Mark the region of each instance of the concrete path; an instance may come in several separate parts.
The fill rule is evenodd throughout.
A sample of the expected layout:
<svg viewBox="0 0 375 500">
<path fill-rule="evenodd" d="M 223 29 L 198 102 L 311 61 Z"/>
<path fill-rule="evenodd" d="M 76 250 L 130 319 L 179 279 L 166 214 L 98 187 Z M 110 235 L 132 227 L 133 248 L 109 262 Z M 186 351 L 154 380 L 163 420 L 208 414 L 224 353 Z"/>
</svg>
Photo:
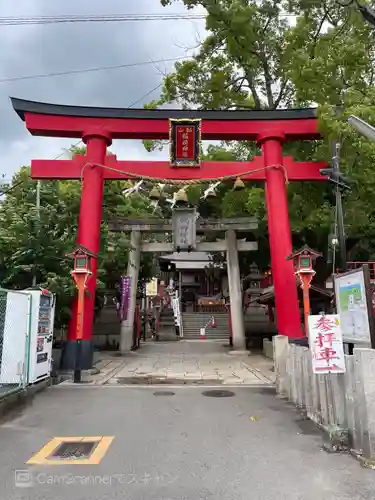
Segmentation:
<svg viewBox="0 0 375 500">
<path fill-rule="evenodd" d="M 363 469 L 355 459 L 347 455 L 331 455 L 321 450 L 321 435 L 310 421 L 301 421 L 297 410 L 275 396 L 272 389 L 239 386 L 233 389 L 234 397 L 206 397 L 201 393 L 208 388 L 193 386 L 176 386 L 168 396 L 154 392 L 166 389 L 162 387 L 126 387 L 119 385 L 97 386 L 67 386 L 60 385 L 48 389 L 36 397 L 32 405 L 15 414 L 0 425 L 0 472 L 1 498 L 7 500 L 244 500 L 373 500 L 375 489 L 375 471 Z M 106 443 L 94 465 L 82 465 L 78 459 L 73 464 L 49 465 L 39 457 L 39 465 L 25 463 L 54 437 L 68 437 L 79 439 L 92 436 Z M 54 451 L 50 445 L 45 455 Z"/>
<path fill-rule="evenodd" d="M 268 385 L 274 383 L 274 374 L 272 370 L 272 361 L 258 354 L 243 353 L 239 355 L 229 354 L 229 348 L 224 346 L 222 341 L 181 341 L 177 342 L 150 342 L 143 344 L 139 350 L 124 357 L 119 357 L 117 353 L 101 353 L 102 359 L 96 366 L 100 369 L 100 373 L 88 378 L 89 382 L 96 385 L 111 384 L 149 384 L 162 383 L 167 384 L 238 385 Z M 64 384 L 72 383 L 68 381 Z"/>
</svg>

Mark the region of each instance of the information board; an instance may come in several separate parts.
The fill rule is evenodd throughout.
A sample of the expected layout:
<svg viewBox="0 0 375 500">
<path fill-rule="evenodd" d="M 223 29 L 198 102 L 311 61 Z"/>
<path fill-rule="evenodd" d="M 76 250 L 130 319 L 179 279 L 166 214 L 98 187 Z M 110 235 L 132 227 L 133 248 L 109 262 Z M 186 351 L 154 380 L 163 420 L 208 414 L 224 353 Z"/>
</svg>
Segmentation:
<svg viewBox="0 0 375 500">
<path fill-rule="evenodd" d="M 335 276 L 334 280 L 337 312 L 340 317 L 341 329 L 344 342 L 353 343 L 370 343 L 371 339 L 370 332 L 370 324 L 369 311 L 372 315 L 372 310 L 368 311 L 367 294 L 364 272 L 362 268 L 357 270 Z"/>
</svg>

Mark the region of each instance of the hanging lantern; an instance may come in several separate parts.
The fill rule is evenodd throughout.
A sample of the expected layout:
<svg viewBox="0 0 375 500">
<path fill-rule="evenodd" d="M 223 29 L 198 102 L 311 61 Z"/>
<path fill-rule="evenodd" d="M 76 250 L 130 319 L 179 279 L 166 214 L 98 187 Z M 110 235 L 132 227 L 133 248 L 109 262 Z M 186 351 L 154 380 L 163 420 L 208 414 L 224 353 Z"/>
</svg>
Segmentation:
<svg viewBox="0 0 375 500">
<path fill-rule="evenodd" d="M 176 202 L 176 204 L 180 204 L 180 205 L 189 203 L 188 202 L 188 197 L 185 189 L 183 188 L 181 189 L 175 193 L 174 197 Z"/>
<path fill-rule="evenodd" d="M 161 192 L 159 188 L 157 186 L 153 186 L 153 187 L 150 192 L 149 195 L 150 200 L 159 200 L 161 196 Z"/>
<path fill-rule="evenodd" d="M 241 178 L 239 177 L 238 176 L 234 184 L 233 189 L 233 190 L 237 191 L 245 189 L 245 185 Z"/>
</svg>

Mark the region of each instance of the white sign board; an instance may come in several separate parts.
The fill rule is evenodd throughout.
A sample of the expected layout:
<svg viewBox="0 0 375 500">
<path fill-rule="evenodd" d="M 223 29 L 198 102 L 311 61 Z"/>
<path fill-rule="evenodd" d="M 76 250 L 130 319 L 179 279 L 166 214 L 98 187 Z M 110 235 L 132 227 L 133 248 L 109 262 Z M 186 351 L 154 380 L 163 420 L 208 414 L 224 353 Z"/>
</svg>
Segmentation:
<svg viewBox="0 0 375 500">
<path fill-rule="evenodd" d="M 146 284 L 146 296 L 150 297 L 154 297 L 158 295 L 158 280 L 157 278 L 153 278 L 151 281 Z"/>
<path fill-rule="evenodd" d="M 335 289 L 337 312 L 339 314 L 343 339 L 345 342 L 356 343 L 370 343 L 370 328 L 367 305 L 366 290 L 363 269 L 358 270 L 358 271 L 341 275 L 335 276 Z"/>
<path fill-rule="evenodd" d="M 309 344 L 312 356 L 312 365 L 313 373 L 317 374 L 336 373 L 345 373 L 346 370 L 342 334 L 340 324 L 340 319 L 339 315 L 311 315 L 308 317 L 309 337 Z"/>
<path fill-rule="evenodd" d="M 174 316 L 176 323 L 177 326 L 181 327 L 181 320 L 180 307 L 179 300 L 176 295 L 176 297 L 172 298 L 172 305 Z"/>
<path fill-rule="evenodd" d="M 176 298 L 174 297 L 173 296 L 171 300 L 172 306 L 174 316 L 175 318 L 177 314 L 176 305 Z"/>
</svg>

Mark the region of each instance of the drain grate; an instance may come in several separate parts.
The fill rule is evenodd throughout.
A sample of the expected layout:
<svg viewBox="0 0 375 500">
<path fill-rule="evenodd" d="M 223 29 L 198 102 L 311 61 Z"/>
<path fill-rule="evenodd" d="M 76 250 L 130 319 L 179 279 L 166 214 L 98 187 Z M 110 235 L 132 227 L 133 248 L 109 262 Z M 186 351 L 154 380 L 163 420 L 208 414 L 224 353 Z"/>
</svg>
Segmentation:
<svg viewBox="0 0 375 500">
<path fill-rule="evenodd" d="M 157 391 L 152 394 L 155 396 L 171 396 L 175 395 L 175 393 L 171 391 Z"/>
<path fill-rule="evenodd" d="M 211 397 L 222 398 L 231 397 L 235 396 L 235 393 L 231 391 L 225 390 L 209 390 L 211 391 L 206 391 L 202 392 L 202 395 L 207 397 Z"/>
<path fill-rule="evenodd" d="M 59 459 L 64 460 L 75 460 L 86 459 L 90 457 L 98 443 L 96 442 L 82 442 L 79 441 L 75 442 L 64 442 L 59 445 L 55 451 L 51 454 L 51 458 Z"/>
</svg>

